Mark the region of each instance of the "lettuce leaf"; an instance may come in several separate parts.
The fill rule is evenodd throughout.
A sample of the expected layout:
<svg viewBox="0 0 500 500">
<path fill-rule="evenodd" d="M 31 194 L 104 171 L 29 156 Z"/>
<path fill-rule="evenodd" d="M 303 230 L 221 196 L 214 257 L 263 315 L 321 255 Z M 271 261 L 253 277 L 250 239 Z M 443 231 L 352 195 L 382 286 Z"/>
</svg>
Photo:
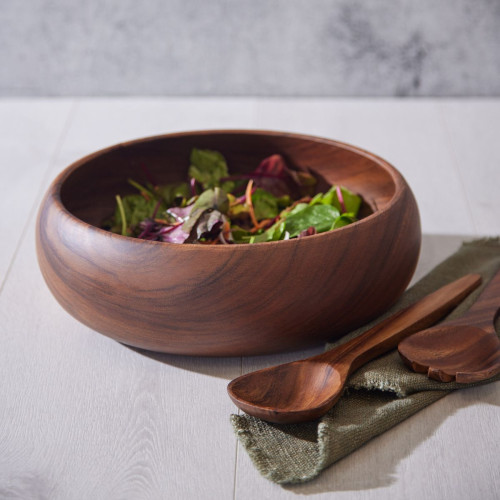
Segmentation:
<svg viewBox="0 0 500 500">
<path fill-rule="evenodd" d="M 191 164 L 188 171 L 189 176 L 193 178 L 200 183 L 205 190 L 213 188 L 217 186 L 224 188 L 226 192 L 230 192 L 234 183 L 226 182 L 221 184 L 221 179 L 228 177 L 228 170 L 226 161 L 223 155 L 216 151 L 193 148 L 191 152 L 190 159 Z"/>
</svg>

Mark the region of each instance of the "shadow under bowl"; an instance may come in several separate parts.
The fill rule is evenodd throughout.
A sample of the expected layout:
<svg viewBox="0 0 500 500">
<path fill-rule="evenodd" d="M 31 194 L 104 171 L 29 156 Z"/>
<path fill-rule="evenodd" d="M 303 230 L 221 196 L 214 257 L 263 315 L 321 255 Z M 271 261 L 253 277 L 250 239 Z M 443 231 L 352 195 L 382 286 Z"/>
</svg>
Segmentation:
<svg viewBox="0 0 500 500">
<path fill-rule="evenodd" d="M 39 211 L 36 238 L 38 259 L 43 276 L 55 298 L 74 317 L 91 328 L 122 343 L 154 351 L 192 355 L 229 356 L 252 355 L 297 349 L 338 337 L 380 315 L 398 299 L 411 279 L 418 259 L 421 237 L 418 209 L 412 192 L 397 170 L 381 158 L 355 147 L 331 140 L 295 134 L 263 131 L 201 131 L 165 135 L 119 144 L 90 155 L 72 164 L 57 177 L 48 190 Z M 299 239 L 249 245 L 183 245 L 149 241 L 113 234 L 98 227 L 114 211 L 115 195 L 133 192 L 126 179 L 140 177 L 141 165 L 145 165 L 159 183 L 185 180 L 190 150 L 194 147 L 218 150 L 226 157 L 231 172 L 251 172 L 265 156 L 281 153 L 290 166 L 309 166 L 319 179 L 318 189 L 325 190 L 329 184 L 341 184 L 361 195 L 364 201 L 364 216 L 356 223 L 333 231 Z"/>
</svg>

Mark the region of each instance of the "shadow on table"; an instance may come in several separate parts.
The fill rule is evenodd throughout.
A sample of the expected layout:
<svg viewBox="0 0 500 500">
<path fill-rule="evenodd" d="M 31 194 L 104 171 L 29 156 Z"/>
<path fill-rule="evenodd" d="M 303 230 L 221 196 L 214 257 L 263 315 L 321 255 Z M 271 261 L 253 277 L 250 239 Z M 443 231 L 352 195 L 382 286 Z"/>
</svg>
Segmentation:
<svg viewBox="0 0 500 500">
<path fill-rule="evenodd" d="M 285 486 L 283 488 L 296 495 L 309 495 L 327 492 L 356 491 L 388 487 L 397 481 L 398 466 L 418 448 L 421 444 L 430 439 L 441 425 L 446 423 L 447 418 L 467 407 L 481 403 L 500 407 L 499 382 L 478 387 L 455 391 L 409 418 L 392 429 L 375 438 L 358 450 L 326 469 L 317 479 L 305 484 Z M 425 467 L 430 470 L 433 466 L 432 459 L 435 455 L 422 462 L 422 457 L 414 458 L 413 464 L 419 459 L 419 474 L 426 473 Z M 440 455 L 439 460 L 452 462 L 457 458 L 451 449 L 450 456 Z M 480 422 L 470 422 L 470 432 L 474 433 L 474 428 L 480 426 Z"/>
<path fill-rule="evenodd" d="M 190 356 L 161 353 L 146 350 L 122 344 L 129 349 L 139 354 L 159 362 L 164 363 L 177 368 L 195 372 L 206 375 L 213 376 L 230 380 L 242 374 L 242 370 L 251 371 L 292 361 L 312 356 L 323 351 L 324 346 L 322 345 L 303 350 L 289 352 L 248 357 L 212 357 Z"/>
<path fill-rule="evenodd" d="M 199 373 L 201 374 L 230 380 L 240 375 L 241 371 L 242 357 L 208 357 L 179 355 L 155 352 L 125 345 L 123 346 L 141 355 L 162 363 L 181 369 Z"/>
</svg>

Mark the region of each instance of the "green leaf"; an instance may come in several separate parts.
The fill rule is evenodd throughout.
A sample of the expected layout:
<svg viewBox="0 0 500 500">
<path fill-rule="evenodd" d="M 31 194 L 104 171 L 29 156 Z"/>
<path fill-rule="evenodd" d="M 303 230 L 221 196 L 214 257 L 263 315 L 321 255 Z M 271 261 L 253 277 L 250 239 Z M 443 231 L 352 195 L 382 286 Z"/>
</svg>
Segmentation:
<svg viewBox="0 0 500 500">
<path fill-rule="evenodd" d="M 284 238 L 285 234 L 285 221 L 279 221 L 274 225 L 266 231 L 269 237 L 268 241 L 276 241 L 281 240 Z"/>
<path fill-rule="evenodd" d="M 292 201 L 289 195 L 285 195 L 278 198 L 277 197 L 278 207 L 281 210 L 291 205 L 292 203 Z"/>
<path fill-rule="evenodd" d="M 319 233 L 327 231 L 331 229 L 336 219 L 340 216 L 340 212 L 334 207 L 330 205 L 316 204 L 318 205 L 307 206 L 301 210 L 290 214 L 285 220 L 285 229 L 289 234 L 291 238 L 298 236 L 300 232 L 309 228 L 310 227 L 315 227 L 317 232 Z"/>
<path fill-rule="evenodd" d="M 205 189 L 213 188 L 220 185 L 220 179 L 228 176 L 228 170 L 226 161 L 222 154 L 216 151 L 193 148 L 191 152 L 190 159 L 191 164 L 188 172 L 190 177 L 195 178 L 203 187 Z M 224 187 L 230 191 L 228 184 Z"/>
<path fill-rule="evenodd" d="M 241 218 L 241 216 L 245 214 L 249 216 L 249 208 L 246 204 L 242 203 L 238 203 L 231 206 L 230 205 L 229 215 L 231 218 L 236 220 Z"/>
<path fill-rule="evenodd" d="M 353 213 L 343 213 L 335 220 L 333 225 L 331 229 L 335 229 L 349 225 L 357 220 Z"/>
<path fill-rule="evenodd" d="M 284 239 L 285 233 L 285 221 L 280 221 L 275 224 L 262 233 L 251 236 L 248 243 L 256 243 L 274 241 L 278 241 Z"/>
<path fill-rule="evenodd" d="M 337 186 L 332 186 L 325 194 L 319 193 L 311 200 L 310 205 L 318 205 L 320 204 L 333 206 L 342 212 L 342 208 L 338 197 Z M 355 217 L 359 210 L 361 203 L 361 198 L 351 191 L 343 187 L 340 187 L 341 192 L 345 207 L 345 213 L 352 213 Z"/>
<path fill-rule="evenodd" d="M 361 198 L 357 195 L 351 191 L 346 188 L 342 187 L 340 188 L 345 206 L 345 213 L 351 213 L 355 216 L 357 216 L 361 203 Z M 341 207 L 338 197 L 337 191 L 335 191 L 333 203 L 340 211 Z"/>
<path fill-rule="evenodd" d="M 327 193 L 317 193 L 312 199 L 309 203 L 310 206 L 323 204 L 324 205 L 332 205 L 334 191 L 331 190 L 335 188 L 331 188 Z"/>
<path fill-rule="evenodd" d="M 185 200 L 189 199 L 191 195 L 190 187 L 187 183 L 183 182 L 183 183 L 170 184 L 158 186 L 157 191 L 167 206 L 171 206 L 175 204 L 176 201 L 180 199 Z"/>
<path fill-rule="evenodd" d="M 227 193 L 222 189 L 218 187 L 213 188 L 205 191 L 198 197 L 193 206 L 193 210 L 202 209 L 206 209 L 211 208 L 216 209 L 223 213 L 227 213 L 229 209 L 229 199 Z"/>
<path fill-rule="evenodd" d="M 258 220 L 275 218 L 279 214 L 278 202 L 278 198 L 264 189 L 257 188 L 252 195 L 252 202 L 256 219 Z"/>
<path fill-rule="evenodd" d="M 250 233 L 250 231 L 244 229 L 237 225 L 233 224 L 231 226 L 231 234 L 235 243 L 248 243 L 251 237 L 252 237 L 252 233 Z"/>
<path fill-rule="evenodd" d="M 144 194 L 152 198 L 156 197 L 155 196 L 152 189 L 150 189 L 140 184 L 134 180 L 129 178 L 127 181 L 130 185 L 134 187 L 138 190 L 140 194 Z"/>
<path fill-rule="evenodd" d="M 124 236 L 128 235 L 127 234 L 127 222 L 125 213 L 121 197 L 117 194 L 115 197 L 117 204 L 116 210 L 117 210 L 120 216 L 121 221 L 121 234 Z"/>
<path fill-rule="evenodd" d="M 291 216 L 289 215 L 294 215 L 300 212 L 309 206 L 309 204 L 307 203 L 299 203 L 289 211 L 285 211 L 282 213 L 282 217 L 285 218 Z"/>
<path fill-rule="evenodd" d="M 124 210 L 126 223 L 128 227 L 133 227 L 145 219 L 152 216 L 154 210 L 157 204 L 157 200 L 155 199 L 146 200 L 142 195 L 136 194 L 128 195 L 121 198 L 123 210 Z M 115 223 L 118 227 L 122 225 L 122 217 L 120 207 L 117 205 L 114 216 Z"/>
</svg>

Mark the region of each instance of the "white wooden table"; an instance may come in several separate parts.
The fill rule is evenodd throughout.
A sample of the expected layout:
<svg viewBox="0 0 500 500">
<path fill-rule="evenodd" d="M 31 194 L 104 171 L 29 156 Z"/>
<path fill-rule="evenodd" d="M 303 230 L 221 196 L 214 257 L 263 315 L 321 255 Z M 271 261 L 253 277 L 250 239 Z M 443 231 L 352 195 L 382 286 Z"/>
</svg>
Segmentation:
<svg viewBox="0 0 500 500">
<path fill-rule="evenodd" d="M 209 359 L 168 355 L 144 355 L 100 335 L 75 321 L 53 300 L 38 270 L 34 246 L 34 222 L 41 196 L 54 176 L 73 160 L 102 147 L 136 137 L 190 129 L 217 128 L 265 128 L 316 134 L 353 143 L 387 158 L 405 175 L 419 203 L 425 236 L 421 260 L 417 272 L 418 277 L 457 248 L 461 238 L 500 234 L 500 100 L 435 100 L 146 99 L 0 100 L 0 498 L 33 499 L 282 499 L 304 495 L 316 499 L 500 499 L 500 387 L 499 383 L 453 393 L 376 439 L 324 472 L 315 482 L 284 489 L 260 477 L 232 433 L 228 415 L 236 410 L 225 393 L 228 381 L 244 372 L 311 354 L 319 349 L 257 358 Z"/>
</svg>

